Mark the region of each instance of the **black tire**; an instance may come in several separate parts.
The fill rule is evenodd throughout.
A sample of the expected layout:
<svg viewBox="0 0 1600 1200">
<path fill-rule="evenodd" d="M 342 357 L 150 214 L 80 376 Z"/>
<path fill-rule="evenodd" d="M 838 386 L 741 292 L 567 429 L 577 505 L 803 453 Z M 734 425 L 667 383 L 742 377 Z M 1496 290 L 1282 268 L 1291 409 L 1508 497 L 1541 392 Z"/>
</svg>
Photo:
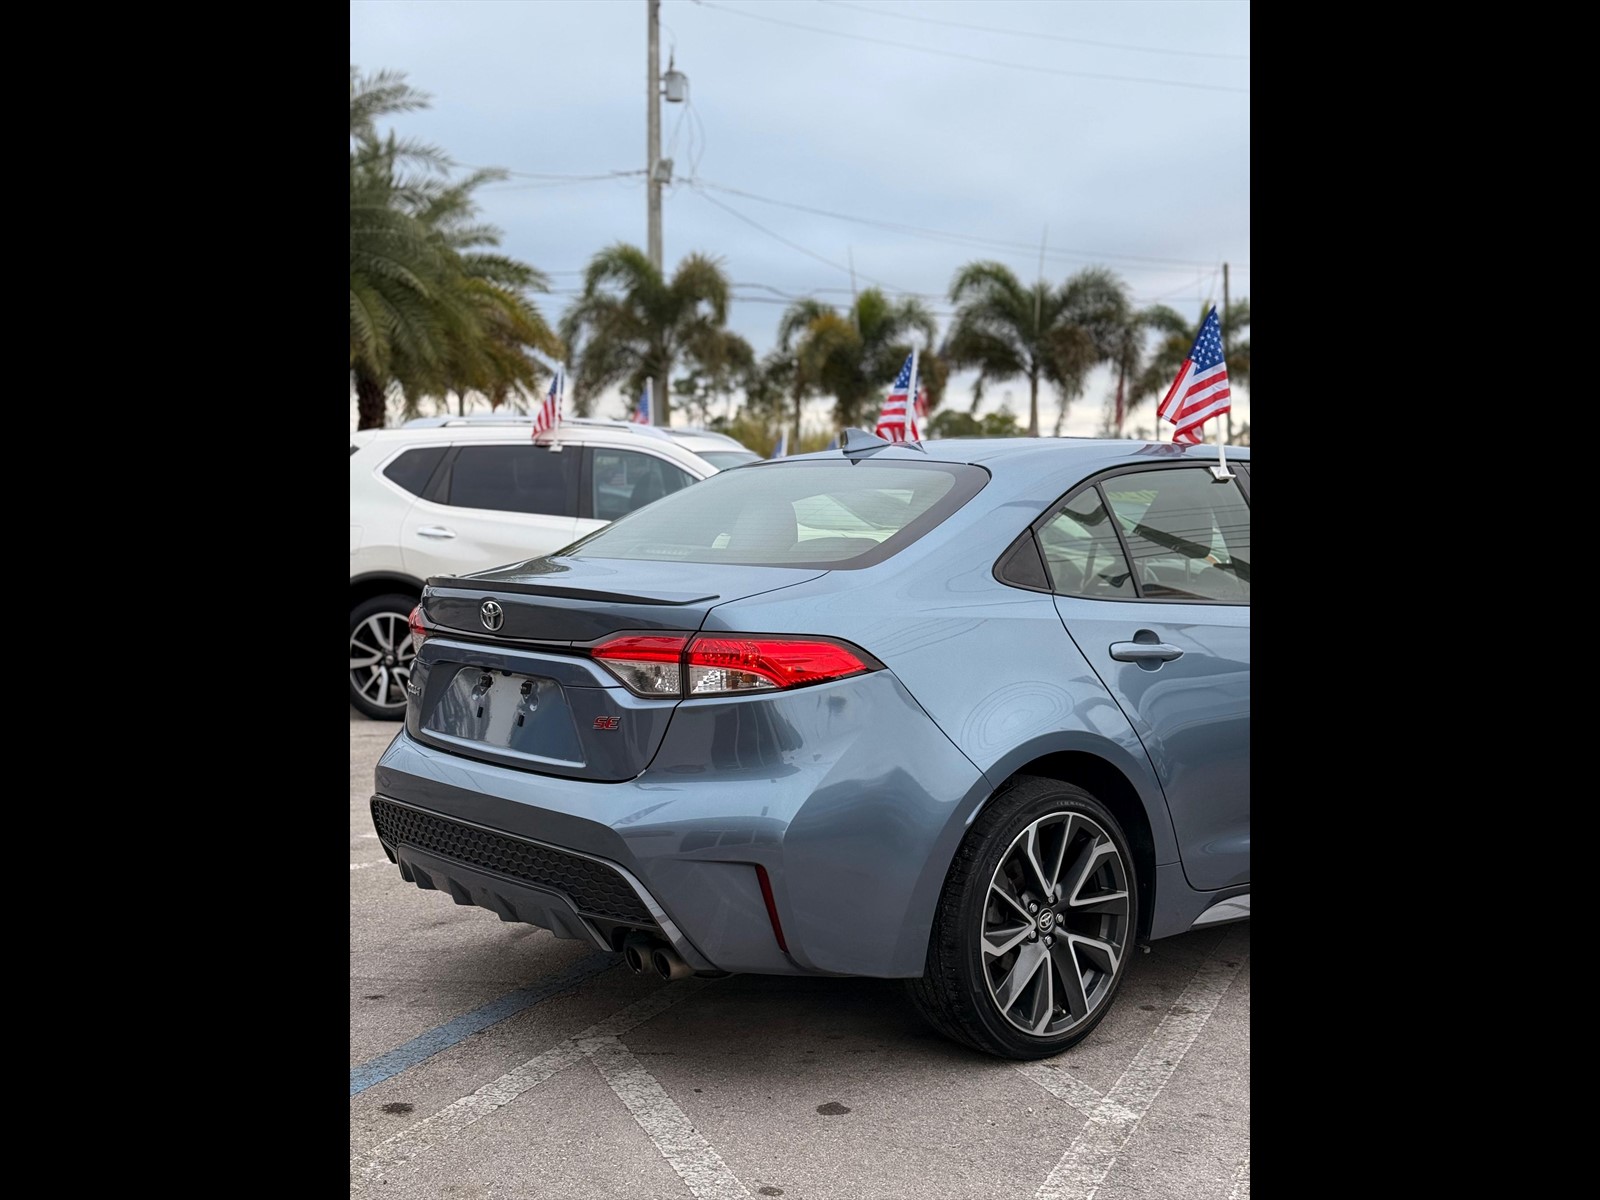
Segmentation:
<svg viewBox="0 0 1600 1200">
<path fill-rule="evenodd" d="M 1110 1008 L 1138 939 L 1138 883 L 1129 843 L 1111 811 L 1082 788 L 1044 777 L 1016 776 L 998 792 L 965 837 L 951 865 L 935 914 L 924 977 L 906 982 L 914 1004 L 936 1031 L 977 1050 L 1004 1058 L 1031 1060 L 1057 1055 L 1087 1037 Z M 1024 870 L 1011 852 L 1032 826 L 1042 821 L 1034 834 L 1047 859 L 1055 844 L 1088 872 L 1073 905 L 1066 861 L 1057 866 L 1057 902 L 1043 904 L 1052 913 L 1047 926 L 1043 914 L 1015 916 L 990 890 L 1003 859 L 1011 870 Z M 1002 1008 L 994 979 L 1000 976 L 1000 990 L 1010 996 L 1007 962 L 1020 965 L 1024 953 L 1040 957 L 1044 980 L 1036 973 L 1018 989 L 1011 1018 Z M 1012 940 L 999 938 L 998 917 L 1006 917 L 1023 929 L 1031 919 L 1033 933 L 1007 955 L 986 955 L 981 945 L 987 930 L 991 947 Z M 1080 991 L 1072 997 L 1088 1011 L 1080 1017 L 1070 1011 L 1060 950 L 1043 948 L 1060 944 L 1078 976 Z M 1043 1033 L 1027 1032 L 1013 1021 L 1020 1014 L 1023 1020 L 1038 1014 Z M 1044 893 L 1040 884 L 1027 893 L 1010 886 L 1026 906 Z M 1102 955 L 1095 940 L 1120 952 Z M 1053 1004 L 1059 990 L 1064 1004 Z"/>
<path fill-rule="evenodd" d="M 352 665 L 349 678 L 351 704 L 366 716 L 379 720 L 400 720 L 405 716 L 407 696 L 405 686 L 409 678 L 409 663 L 415 654 L 408 628 L 408 616 L 417 603 L 417 597 L 400 594 L 386 594 L 366 600 L 351 610 L 351 663 L 364 663 L 363 667 Z M 376 662 L 365 663 L 376 652 Z"/>
</svg>

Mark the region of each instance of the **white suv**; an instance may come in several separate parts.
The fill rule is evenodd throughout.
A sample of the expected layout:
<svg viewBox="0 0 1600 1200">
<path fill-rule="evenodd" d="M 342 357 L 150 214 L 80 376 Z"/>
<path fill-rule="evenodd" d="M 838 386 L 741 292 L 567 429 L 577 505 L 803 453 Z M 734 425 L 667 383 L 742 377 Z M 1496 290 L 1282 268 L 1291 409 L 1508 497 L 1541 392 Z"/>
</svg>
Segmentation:
<svg viewBox="0 0 1600 1200">
<path fill-rule="evenodd" d="M 654 500 L 722 470 L 760 458 L 725 434 L 600 420 L 571 420 L 533 442 L 530 418 L 420 418 L 400 428 L 362 431 L 351 434 L 350 618 L 350 700 L 357 710 L 377 719 L 401 719 L 412 648 L 407 618 L 430 575 L 459 575 L 549 553 Z"/>
</svg>

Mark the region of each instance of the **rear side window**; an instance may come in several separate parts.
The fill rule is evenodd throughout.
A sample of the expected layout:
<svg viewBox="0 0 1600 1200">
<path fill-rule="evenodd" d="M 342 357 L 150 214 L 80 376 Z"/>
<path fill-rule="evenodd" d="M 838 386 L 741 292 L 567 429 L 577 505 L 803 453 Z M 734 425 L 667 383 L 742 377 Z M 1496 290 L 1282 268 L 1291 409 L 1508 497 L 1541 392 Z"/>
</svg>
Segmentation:
<svg viewBox="0 0 1600 1200">
<path fill-rule="evenodd" d="M 406 451 L 389 463 L 383 470 L 384 475 L 411 494 L 421 496 L 433 472 L 445 454 L 447 446 L 417 448 Z"/>
<path fill-rule="evenodd" d="M 1207 469 L 1179 469 L 1115 475 L 1100 482 L 1105 497 L 1122 531 L 1143 598 L 1248 604 L 1250 576 L 1250 509 L 1235 481 L 1217 482 Z"/>
<path fill-rule="evenodd" d="M 635 451 L 596 448 L 592 450 L 591 481 L 591 512 L 594 518 L 608 521 L 615 520 L 696 481 L 687 472 L 656 456 Z"/>
<path fill-rule="evenodd" d="M 580 454 L 569 448 L 559 453 L 534 444 L 469 446 L 461 447 L 451 467 L 446 503 L 452 506 L 498 511 L 565 516 L 574 515 L 570 507 L 571 486 Z"/>
<path fill-rule="evenodd" d="M 717 474 L 587 537 L 561 553 L 582 557 L 856 569 L 883 560 L 927 533 L 973 497 L 989 479 L 986 470 L 968 464 L 879 462 L 869 459 L 851 463 L 815 461 L 758 466 Z"/>
</svg>

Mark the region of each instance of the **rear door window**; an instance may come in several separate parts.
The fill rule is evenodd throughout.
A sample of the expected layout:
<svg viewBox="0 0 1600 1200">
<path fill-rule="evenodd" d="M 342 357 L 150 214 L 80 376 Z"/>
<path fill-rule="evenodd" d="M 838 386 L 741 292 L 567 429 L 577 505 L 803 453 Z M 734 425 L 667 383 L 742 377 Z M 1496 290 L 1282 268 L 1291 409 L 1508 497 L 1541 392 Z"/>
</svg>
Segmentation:
<svg viewBox="0 0 1600 1200">
<path fill-rule="evenodd" d="M 472 445 L 460 447 L 451 466 L 444 502 L 455 507 L 573 517 L 577 469 L 580 455 L 571 448 L 556 452 L 543 445 Z"/>
<path fill-rule="evenodd" d="M 1185 468 L 1120 474 L 1102 480 L 1100 486 L 1121 531 L 1142 598 L 1248 604 L 1250 576 L 1250 509 L 1236 481 L 1216 481 L 1209 470 Z"/>
</svg>

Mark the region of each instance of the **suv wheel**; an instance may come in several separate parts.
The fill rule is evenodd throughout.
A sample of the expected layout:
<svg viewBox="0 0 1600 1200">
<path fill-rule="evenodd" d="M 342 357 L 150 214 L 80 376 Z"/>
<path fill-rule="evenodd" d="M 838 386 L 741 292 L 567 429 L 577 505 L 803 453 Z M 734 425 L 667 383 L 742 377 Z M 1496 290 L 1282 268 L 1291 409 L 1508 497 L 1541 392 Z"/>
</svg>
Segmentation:
<svg viewBox="0 0 1600 1200">
<path fill-rule="evenodd" d="M 1015 1060 L 1053 1056 L 1081 1041 L 1104 1017 L 1124 974 L 1138 925 L 1137 889 L 1132 856 L 1120 825 L 1106 808 L 1082 788 L 1048 779 L 1019 775 L 997 794 L 964 840 L 950 869 L 935 917 L 924 978 L 907 982 L 915 1004 L 937 1030 L 978 1050 Z"/>
<path fill-rule="evenodd" d="M 416 605 L 416 598 L 398 594 L 389 594 L 367 600 L 352 610 L 350 632 L 350 696 L 352 705 L 368 717 L 383 720 L 399 720 L 405 716 L 407 700 L 406 686 L 415 652 L 409 629 L 409 614 Z"/>
</svg>

